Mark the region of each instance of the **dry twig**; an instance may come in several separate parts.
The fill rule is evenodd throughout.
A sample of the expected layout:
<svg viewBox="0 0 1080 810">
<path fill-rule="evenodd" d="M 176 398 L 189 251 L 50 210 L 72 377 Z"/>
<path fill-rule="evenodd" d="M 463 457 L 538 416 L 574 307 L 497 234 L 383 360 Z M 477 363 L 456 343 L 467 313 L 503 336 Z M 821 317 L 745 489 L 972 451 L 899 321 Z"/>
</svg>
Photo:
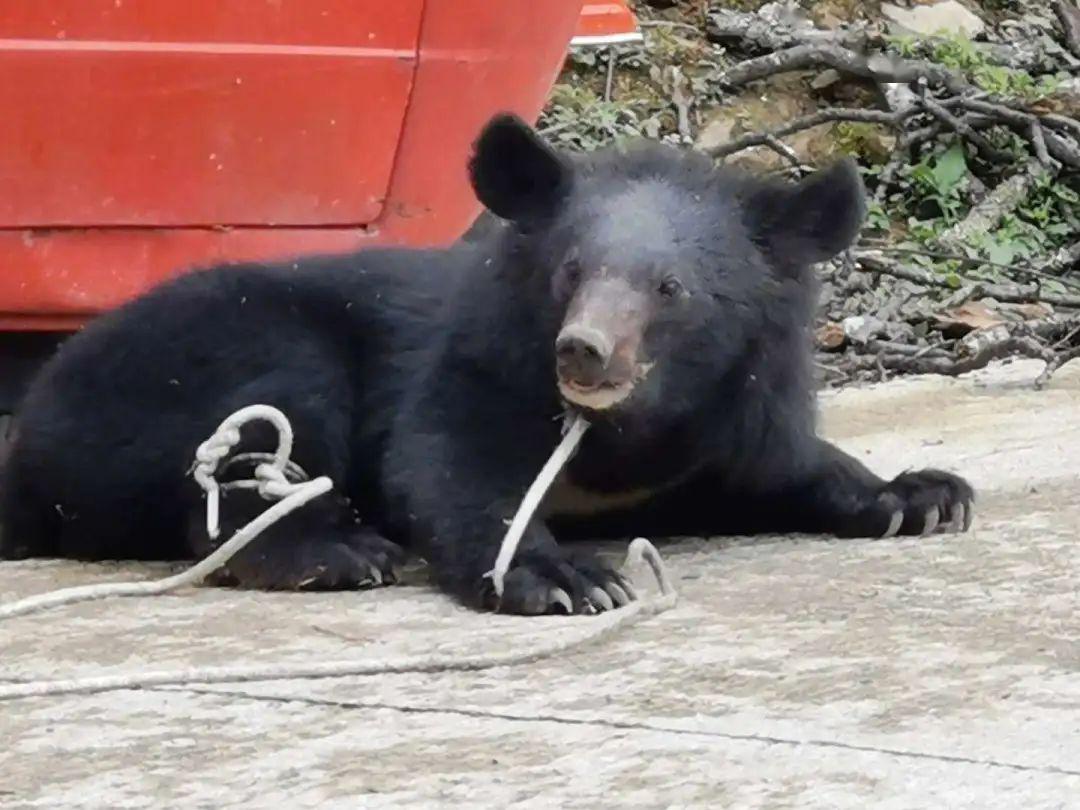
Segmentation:
<svg viewBox="0 0 1080 810">
<path fill-rule="evenodd" d="M 964 219 L 952 226 L 938 236 L 937 242 L 946 247 L 955 249 L 971 242 L 973 237 L 987 232 L 1028 197 L 1039 182 L 1050 175 L 1051 171 L 1037 159 L 1032 159 L 1019 171 L 997 186 L 982 200 L 971 208 Z"/>
<path fill-rule="evenodd" d="M 1033 126 L 1039 123 L 1039 117 L 1031 113 L 1014 109 L 1002 103 L 996 103 L 974 98 L 961 98 L 960 103 L 967 109 L 997 118 L 1000 122 L 1014 129 L 1023 136 L 1031 136 Z M 1069 138 L 1040 128 L 1047 152 L 1052 157 L 1074 168 L 1080 168 L 1080 147 Z"/>
<path fill-rule="evenodd" d="M 963 77 L 940 65 L 928 62 L 902 59 L 883 54 L 863 55 L 838 45 L 800 45 L 744 61 L 725 71 L 718 79 L 722 86 L 734 87 L 782 73 L 817 67 L 830 67 L 843 72 L 882 83 L 907 83 L 923 79 L 930 85 L 944 88 L 954 95 L 960 95 L 972 88 Z"/>
<path fill-rule="evenodd" d="M 824 30 L 811 27 L 794 27 L 758 13 L 736 11 L 728 9 L 719 9 L 710 13 L 705 32 L 711 41 L 740 48 L 771 52 L 799 45 L 832 45 L 857 50 L 865 48 L 871 37 L 865 26 Z"/>
<path fill-rule="evenodd" d="M 1037 265 L 1030 260 L 1018 258 L 1007 264 L 956 252 L 927 250 L 919 248 L 897 247 L 886 245 L 864 245 L 867 249 L 886 254 L 916 255 L 942 261 L 953 261 L 969 267 L 991 267 L 1006 271 L 1019 272 L 1034 277 L 1053 281 L 1080 290 L 1080 281 L 1067 277 L 1054 275 L 1080 260 L 1080 242 L 1060 249 L 1041 265 Z"/>
<path fill-rule="evenodd" d="M 933 98 L 924 94 L 919 100 L 919 104 L 935 118 L 951 128 L 975 145 L 984 158 L 992 162 L 1003 163 L 1010 163 L 1013 159 L 1012 155 L 993 146 L 989 141 L 976 131 L 970 122 L 956 116 Z"/>
<path fill-rule="evenodd" d="M 918 110 L 910 110 L 893 113 L 856 108 L 828 108 L 799 118 L 770 132 L 751 133 L 708 150 L 711 155 L 718 158 L 726 157 L 748 148 L 759 146 L 768 146 L 771 138 L 778 139 L 825 123 L 843 121 L 880 124 L 892 127 L 899 126 L 905 118 L 918 112 Z"/>
<path fill-rule="evenodd" d="M 1074 56 L 1080 57 L 1080 9 L 1066 0 L 1054 0 L 1053 7 L 1064 31 L 1067 46 Z"/>
<path fill-rule="evenodd" d="M 1080 347 L 1074 347 L 1060 352 L 1041 343 L 1035 332 L 1026 323 L 1001 325 L 973 332 L 956 342 L 952 354 L 940 346 L 920 348 L 886 341 L 871 341 L 868 346 L 874 353 L 856 357 L 851 364 L 855 370 L 877 370 L 879 379 L 883 379 L 885 370 L 909 374 L 934 374 L 948 376 L 956 376 L 984 368 L 994 361 L 1020 356 L 1044 361 L 1045 366 L 1033 383 L 1036 388 L 1043 388 L 1050 380 L 1053 374 L 1065 364 L 1080 357 Z"/>
<path fill-rule="evenodd" d="M 1028 286 L 1017 284 L 986 283 L 970 279 L 961 280 L 976 287 L 982 294 L 1000 301 L 1012 303 L 1027 303 L 1040 302 L 1063 307 L 1080 308 L 1080 295 L 1061 294 L 1042 290 L 1038 283 Z M 869 250 L 856 253 L 856 266 L 861 270 L 874 273 L 881 273 L 913 282 L 927 287 L 952 288 L 951 284 L 945 279 L 921 269 L 890 261 L 879 251 Z"/>
</svg>

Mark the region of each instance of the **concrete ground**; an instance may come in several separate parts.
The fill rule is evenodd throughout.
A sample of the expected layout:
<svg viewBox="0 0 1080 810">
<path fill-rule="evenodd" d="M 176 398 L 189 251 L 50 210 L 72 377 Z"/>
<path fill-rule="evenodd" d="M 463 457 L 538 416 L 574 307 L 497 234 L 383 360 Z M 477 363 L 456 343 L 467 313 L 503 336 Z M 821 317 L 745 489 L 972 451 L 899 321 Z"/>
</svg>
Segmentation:
<svg viewBox="0 0 1080 810">
<path fill-rule="evenodd" d="M 0 703 L 0 808 L 580 808 L 1078 808 L 1080 799 L 1080 363 L 1064 368 L 1046 392 L 1029 389 L 1041 364 L 1020 361 L 955 380 L 926 377 L 841 393 L 826 400 L 825 431 L 882 473 L 936 464 L 969 475 L 981 495 L 974 529 L 969 535 L 873 542 L 788 538 L 678 542 L 662 548 L 682 595 L 678 608 L 629 628 L 602 645 L 529 666 L 473 673 L 419 674 L 104 694 Z M 265 595 L 203 589 L 165 597 L 75 606 L 0 624 L 0 677 L 55 677 L 212 663 L 361 658 L 527 647 L 585 627 L 590 618 L 523 619 L 467 613 L 432 591 L 417 573 L 403 588 L 340 595 Z M 163 568 L 36 562 L 0 565 L 0 601 L 69 584 L 161 572 Z"/>
</svg>

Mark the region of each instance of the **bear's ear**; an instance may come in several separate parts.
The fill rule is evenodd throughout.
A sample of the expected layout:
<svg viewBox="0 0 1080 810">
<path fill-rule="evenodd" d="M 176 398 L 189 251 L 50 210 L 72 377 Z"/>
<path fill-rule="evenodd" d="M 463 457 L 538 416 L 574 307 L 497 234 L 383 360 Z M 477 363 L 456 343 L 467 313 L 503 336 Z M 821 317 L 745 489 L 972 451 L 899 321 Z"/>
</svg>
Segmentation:
<svg viewBox="0 0 1080 810">
<path fill-rule="evenodd" d="M 852 245 L 863 223 L 867 210 L 864 186 L 855 163 L 851 158 L 844 158 L 830 167 L 818 171 L 796 184 L 763 189 L 751 205 L 750 220 L 756 227 L 756 236 L 770 250 L 784 260 L 800 264 L 811 264 L 828 260 Z"/>
<path fill-rule="evenodd" d="M 495 116 L 487 123 L 475 144 L 469 167 L 472 185 L 479 199 L 491 212 L 504 219 L 527 225 L 551 217 L 570 190 L 572 171 L 568 162 L 542 140 L 529 125 L 513 114 L 502 113 Z"/>
</svg>

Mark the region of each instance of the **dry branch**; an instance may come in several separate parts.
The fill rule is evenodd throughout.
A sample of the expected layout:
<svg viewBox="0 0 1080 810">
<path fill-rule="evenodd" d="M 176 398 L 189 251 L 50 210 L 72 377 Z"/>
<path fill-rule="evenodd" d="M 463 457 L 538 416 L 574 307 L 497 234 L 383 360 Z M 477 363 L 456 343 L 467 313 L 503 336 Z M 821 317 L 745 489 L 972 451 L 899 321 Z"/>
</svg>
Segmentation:
<svg viewBox="0 0 1080 810">
<path fill-rule="evenodd" d="M 1032 159 L 1021 170 L 997 186 L 981 201 L 972 207 L 964 219 L 939 235 L 937 242 L 948 249 L 958 249 L 971 242 L 973 237 L 987 232 L 999 223 L 1003 217 L 1010 213 L 1031 194 L 1039 182 L 1050 176 L 1051 172 L 1038 159 Z"/>
<path fill-rule="evenodd" d="M 711 155 L 718 158 L 726 157 L 748 148 L 759 146 L 769 146 L 769 139 L 778 139 L 826 123 L 842 121 L 879 124 L 897 128 L 909 116 L 918 110 L 899 111 L 895 113 L 855 108 L 828 108 L 799 118 L 783 126 L 769 132 L 751 133 L 708 150 Z"/>
<path fill-rule="evenodd" d="M 932 116 L 951 128 L 975 145 L 984 158 L 992 162 L 1009 163 L 1012 159 L 1011 155 L 993 146 L 989 141 L 976 131 L 970 122 L 956 116 L 937 101 L 925 95 L 920 98 L 918 103 L 926 109 Z"/>
<path fill-rule="evenodd" d="M 1067 46 L 1074 56 L 1080 57 L 1080 9 L 1066 0 L 1054 0 L 1053 7 L 1063 29 Z"/>
<path fill-rule="evenodd" d="M 989 116 L 1012 128 L 1024 137 L 1031 137 L 1034 126 L 1040 123 L 1039 117 L 1031 113 L 1015 109 L 1004 104 L 967 97 L 959 101 L 966 109 Z M 1080 147 L 1068 137 L 1040 128 L 1047 152 L 1056 159 L 1074 168 L 1080 168 Z"/>
<path fill-rule="evenodd" d="M 1048 365 L 1058 358 L 1053 351 L 1043 346 L 1035 338 L 1008 334 L 1003 337 L 995 335 L 979 344 L 976 352 L 953 357 L 927 356 L 918 357 L 895 354 L 886 354 L 881 356 L 882 365 L 889 369 L 915 374 L 933 374 L 955 376 L 986 367 L 990 362 L 1014 356 L 1022 356 L 1042 360 Z"/>
<path fill-rule="evenodd" d="M 1075 242 L 1056 251 L 1050 258 L 1042 269 L 1046 273 L 1051 274 L 1060 273 L 1080 264 L 1080 242 Z"/>
<path fill-rule="evenodd" d="M 1008 264 L 997 262 L 980 257 L 973 257 L 960 252 L 939 251 L 907 247 L 897 247 L 886 245 L 864 245 L 865 249 L 885 254 L 916 255 L 941 261 L 953 261 L 965 266 L 976 267 L 992 267 L 1007 271 L 1018 272 L 1039 278 L 1060 283 L 1080 290 L 1080 281 L 1055 275 L 1080 260 L 1080 242 L 1058 250 L 1041 264 L 1036 264 L 1028 260 L 1018 259 Z"/>
<path fill-rule="evenodd" d="M 1034 382 L 1035 388 L 1043 388 L 1057 370 L 1067 363 L 1080 357 L 1080 347 L 1073 347 L 1060 351 L 1041 342 L 1044 337 L 1036 325 L 1012 323 L 974 331 L 955 343 L 951 352 L 943 346 L 918 347 L 886 341 L 870 341 L 867 346 L 873 353 L 855 357 L 850 365 L 859 370 L 877 370 L 880 378 L 885 370 L 911 374 L 934 374 L 948 376 L 957 376 L 986 367 L 991 362 L 1019 356 L 1041 360 L 1046 364 Z"/>
<path fill-rule="evenodd" d="M 722 86 L 734 87 L 782 73 L 821 67 L 830 67 L 843 72 L 882 83 L 908 83 L 923 79 L 931 86 L 942 87 L 956 96 L 972 89 L 963 77 L 944 67 L 928 62 L 904 59 L 883 54 L 862 55 L 852 50 L 833 45 L 798 45 L 768 55 L 752 58 L 735 65 L 718 77 L 718 81 Z"/>
<path fill-rule="evenodd" d="M 977 287 L 982 294 L 1002 302 L 1017 303 L 1027 303 L 1040 302 L 1063 307 L 1080 308 L 1080 295 L 1071 295 L 1042 290 L 1040 284 L 1036 283 L 1030 285 L 990 283 L 969 279 L 962 279 L 962 282 Z M 926 287 L 953 288 L 949 281 L 924 270 L 888 260 L 881 251 L 865 250 L 855 253 L 856 265 L 860 270 L 875 273 L 881 273 L 913 282 Z"/>
<path fill-rule="evenodd" d="M 938 238 L 945 251 L 908 250 L 965 268 L 957 291 L 955 274 L 941 275 L 904 261 L 885 257 L 906 251 L 889 248 L 851 251 L 852 266 L 866 273 L 885 274 L 919 286 L 895 285 L 896 294 L 875 316 L 897 327 L 852 347 L 846 355 L 835 355 L 847 372 L 868 370 L 957 375 L 980 368 L 995 360 L 1019 355 L 1042 360 L 1046 365 L 1035 384 L 1041 387 L 1060 366 L 1080 356 L 1080 283 L 1061 273 L 1080 263 L 1080 241 L 1038 259 L 1002 264 L 965 254 L 974 236 L 995 226 L 1029 196 L 1040 179 L 1080 167 L 1080 122 L 1070 115 L 1056 114 L 1015 99 L 995 97 L 972 86 L 963 75 L 933 62 L 879 53 L 882 44 L 877 29 L 856 26 L 826 31 L 776 10 L 754 13 L 713 8 L 708 15 L 707 36 L 749 57 L 733 65 L 716 78 L 721 87 L 733 89 L 783 73 L 830 68 L 845 75 L 875 81 L 885 98 L 882 109 L 827 108 L 763 131 L 744 134 L 709 151 L 721 159 L 752 147 L 769 147 L 797 166 L 799 157 L 781 138 L 831 122 L 866 123 L 890 128 L 898 137 L 896 147 L 878 177 L 875 199 L 883 204 L 905 162 L 918 160 L 919 146 L 950 131 L 975 148 L 990 171 L 971 175 L 973 205 L 964 220 Z M 1059 309 L 1044 319 L 980 329 L 955 342 L 940 337 L 908 343 L 912 321 L 902 325 L 890 307 L 908 300 L 903 290 L 948 290 L 950 300 L 988 297 L 1007 304 L 1045 303 Z M 1035 37 L 1017 37 L 1008 43 L 973 43 L 988 61 L 1039 74 L 1067 68 L 1075 60 L 1055 45 Z M 1018 159 L 985 136 L 985 130 L 997 127 L 1012 130 L 1029 145 L 1033 157 L 990 191 L 980 182 L 1015 164 Z M 1080 58 L 1080 11 L 1074 2 L 1054 2 L 1071 51 Z M 995 268 L 1003 275 L 1024 281 L 996 283 L 978 279 L 979 269 Z M 836 283 L 864 290 L 852 279 L 852 270 L 837 269 Z M 853 310 L 845 306 L 834 309 L 836 324 Z M 939 311 L 916 306 L 910 313 Z M 872 306 L 881 307 L 881 298 L 874 293 Z M 824 369 L 834 371 L 832 358 Z"/>
<path fill-rule="evenodd" d="M 865 26 L 849 29 L 824 30 L 808 26 L 795 26 L 759 13 L 741 12 L 728 9 L 719 9 L 710 13 L 706 29 L 707 36 L 711 41 L 728 46 L 761 51 L 776 51 L 799 45 L 833 45 L 856 50 L 865 48 L 870 38 Z"/>
</svg>

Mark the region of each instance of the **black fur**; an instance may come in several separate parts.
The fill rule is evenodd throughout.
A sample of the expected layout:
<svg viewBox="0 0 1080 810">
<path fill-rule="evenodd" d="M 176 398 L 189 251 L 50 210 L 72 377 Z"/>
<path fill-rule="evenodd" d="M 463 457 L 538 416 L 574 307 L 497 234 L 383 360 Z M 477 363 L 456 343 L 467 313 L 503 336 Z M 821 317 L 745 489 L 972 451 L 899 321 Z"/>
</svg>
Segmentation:
<svg viewBox="0 0 1080 810">
<path fill-rule="evenodd" d="M 909 473 L 888 484 L 815 435 L 809 335 L 815 292 L 809 264 L 832 256 L 852 242 L 863 216 L 863 191 L 851 164 L 841 164 L 793 187 L 715 169 L 706 157 L 649 144 L 573 158 L 557 154 L 514 117 L 496 117 L 479 140 L 470 168 L 479 198 L 506 220 L 445 251 L 373 249 L 349 256 L 312 258 L 276 266 L 248 265 L 188 274 L 101 318 L 67 342 L 34 382 L 23 404 L 2 488 L 0 556 L 175 557 L 206 553 L 200 490 L 186 473 L 196 447 L 230 412 L 255 401 L 276 405 L 287 413 L 297 434 L 294 458 L 310 475 L 330 474 L 339 488 L 259 538 L 223 575 L 223 581 L 261 588 L 348 587 L 392 581 L 401 544 L 427 557 L 442 588 L 473 605 L 495 605 L 484 578 L 521 496 L 559 440 L 564 403 L 555 382 L 554 344 L 571 302 L 598 279 L 616 278 L 644 302 L 640 353 L 653 364 L 625 403 L 587 414 L 593 424 L 558 488 L 525 536 L 498 607 L 521 614 L 609 607 L 632 595 L 627 582 L 592 558 L 571 555 L 555 538 L 810 531 L 846 536 L 881 536 L 899 511 L 902 534 L 920 533 L 934 508 L 943 522 L 970 515 L 973 492 L 961 478 L 936 471 Z M 227 529 L 244 522 L 265 505 L 256 497 L 233 494 L 222 504 Z M 256 429 L 245 434 L 242 450 L 271 450 L 271 435 Z M 564 506 L 567 486 L 589 501 L 588 516 Z"/>
</svg>

